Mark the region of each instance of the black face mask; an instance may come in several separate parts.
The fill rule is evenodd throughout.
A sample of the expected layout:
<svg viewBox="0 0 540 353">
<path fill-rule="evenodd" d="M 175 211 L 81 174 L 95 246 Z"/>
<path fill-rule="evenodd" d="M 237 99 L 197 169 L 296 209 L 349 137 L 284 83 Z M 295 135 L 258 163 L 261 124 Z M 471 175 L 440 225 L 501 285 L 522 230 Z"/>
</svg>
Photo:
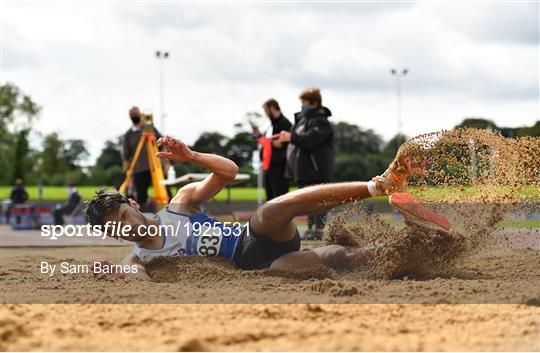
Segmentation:
<svg viewBox="0 0 540 353">
<path fill-rule="evenodd" d="M 301 111 L 305 113 L 306 112 L 310 110 L 311 109 L 313 108 L 310 105 L 306 104 L 302 104 L 301 109 Z"/>
<path fill-rule="evenodd" d="M 134 116 L 132 116 L 130 117 L 133 123 L 134 125 L 135 123 L 135 125 L 140 123 L 141 119 L 142 118 L 138 115 Z"/>
</svg>

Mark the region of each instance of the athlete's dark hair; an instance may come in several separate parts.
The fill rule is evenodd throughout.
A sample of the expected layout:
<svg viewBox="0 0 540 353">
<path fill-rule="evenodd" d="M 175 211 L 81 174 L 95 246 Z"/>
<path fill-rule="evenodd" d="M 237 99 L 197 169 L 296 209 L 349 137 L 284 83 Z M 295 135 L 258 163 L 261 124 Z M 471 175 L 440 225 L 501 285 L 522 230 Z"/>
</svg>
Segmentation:
<svg viewBox="0 0 540 353">
<path fill-rule="evenodd" d="M 117 211 L 122 203 L 130 204 L 129 200 L 123 195 L 115 191 L 107 191 L 106 189 L 102 189 L 97 192 L 93 199 L 86 203 L 85 216 L 86 221 L 92 225 L 98 225 L 102 226 L 104 224 L 103 217 L 107 214 Z"/>
</svg>

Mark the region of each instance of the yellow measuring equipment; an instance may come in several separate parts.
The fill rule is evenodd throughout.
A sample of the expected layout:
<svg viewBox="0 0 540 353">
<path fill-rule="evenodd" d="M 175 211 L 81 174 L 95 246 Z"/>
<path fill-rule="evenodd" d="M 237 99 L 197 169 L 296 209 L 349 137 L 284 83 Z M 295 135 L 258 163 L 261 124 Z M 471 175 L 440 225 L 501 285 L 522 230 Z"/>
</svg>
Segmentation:
<svg viewBox="0 0 540 353">
<path fill-rule="evenodd" d="M 161 183 L 164 179 L 164 176 L 161 161 L 156 155 L 158 151 L 156 138 L 154 131 L 153 117 L 152 113 L 141 113 L 142 129 L 142 134 L 136 149 L 134 156 L 126 173 L 126 177 L 119 189 L 120 194 L 124 194 L 129 183 L 132 173 L 139 158 L 144 145 L 146 145 L 146 147 L 149 169 L 150 170 L 156 203 L 159 205 L 167 204 L 169 200 L 168 194 L 165 185 Z"/>
</svg>

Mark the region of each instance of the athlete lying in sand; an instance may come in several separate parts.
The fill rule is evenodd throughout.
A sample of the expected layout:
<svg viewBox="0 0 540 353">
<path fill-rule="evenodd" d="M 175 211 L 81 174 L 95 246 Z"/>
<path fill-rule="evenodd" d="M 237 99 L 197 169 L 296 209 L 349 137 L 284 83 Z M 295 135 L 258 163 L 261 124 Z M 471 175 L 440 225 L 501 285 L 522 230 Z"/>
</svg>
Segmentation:
<svg viewBox="0 0 540 353">
<path fill-rule="evenodd" d="M 86 220 L 93 225 L 104 225 L 108 222 L 120 222 L 131 227 L 130 234 L 121 238 L 135 242 L 134 251 L 124 259 L 122 264 L 138 268 L 136 273 L 113 273 L 114 278 L 128 276 L 144 279 L 150 278 L 144 267 L 145 263 L 158 256 L 200 255 L 207 256 L 219 256 L 232 261 L 240 269 L 260 269 L 269 268 L 288 271 L 324 265 L 335 268 L 364 265 L 370 261 L 372 251 L 368 248 L 358 248 L 335 245 L 319 247 L 306 251 L 300 251 L 300 236 L 293 220 L 295 216 L 325 212 L 339 205 L 375 196 L 390 194 L 390 203 L 402 213 L 407 221 L 449 230 L 450 224 L 443 216 L 427 211 L 410 195 L 402 192 L 406 185 L 407 179 L 414 171 L 401 148 L 396 158 L 384 174 L 368 182 L 352 182 L 318 185 L 297 190 L 272 200 L 255 211 L 246 226 L 227 226 L 202 212 L 202 205 L 218 193 L 235 178 L 238 168 L 232 161 L 220 156 L 192 151 L 182 141 L 167 136 L 158 140 L 159 145 L 167 147 L 170 152 L 157 152 L 158 157 L 180 162 L 191 162 L 208 169 L 211 173 L 205 180 L 187 185 L 181 188 L 168 206 L 164 208 L 153 218 L 147 218 L 139 210 L 137 203 L 116 192 L 101 191 L 87 204 Z M 151 226 L 173 226 L 155 236 L 149 236 L 144 230 Z"/>
</svg>

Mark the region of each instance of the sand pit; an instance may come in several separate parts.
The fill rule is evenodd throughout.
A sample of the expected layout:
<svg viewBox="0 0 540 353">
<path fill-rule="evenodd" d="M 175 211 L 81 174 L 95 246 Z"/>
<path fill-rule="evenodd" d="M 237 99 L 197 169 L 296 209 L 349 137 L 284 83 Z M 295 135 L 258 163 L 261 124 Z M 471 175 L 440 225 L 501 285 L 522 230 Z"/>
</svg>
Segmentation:
<svg viewBox="0 0 540 353">
<path fill-rule="evenodd" d="M 520 247 L 498 247 L 486 251 L 471 253 L 461 264 L 442 276 L 419 280 L 405 276 L 398 280 L 373 277 L 371 271 L 337 271 L 326 269 L 317 269 L 295 273 L 278 273 L 270 271 L 238 271 L 230 264 L 223 261 L 194 257 L 186 257 L 158 260 L 148 267 L 154 281 L 147 282 L 134 279 L 118 280 L 103 277 L 97 279 L 91 274 L 56 274 L 52 276 L 39 273 L 40 260 L 58 264 L 64 260 L 72 264 L 86 264 L 90 260 L 108 258 L 118 262 L 129 249 L 125 247 L 49 248 L 3 248 L 0 281 L 2 285 L 2 303 L 188 303 L 233 303 L 237 304 L 260 303 L 374 303 L 495 303 L 534 304 L 540 302 L 540 250 Z"/>
<path fill-rule="evenodd" d="M 540 308 L 522 305 L 395 305 L 233 305 L 127 305 L 4 305 L 2 319 L 2 350 L 76 350 L 190 351 L 218 350 L 223 351 L 286 351 L 307 350 L 382 351 L 387 350 L 410 351 L 420 350 L 479 351 L 536 351 L 540 349 L 538 316 Z"/>
<path fill-rule="evenodd" d="M 94 279 L 91 274 L 48 277 L 37 273 L 35 260 L 84 262 L 90 256 L 120 259 L 127 249 L 123 247 L 96 248 L 18 248 L 2 249 L 2 303 L 89 303 L 80 304 L 1 304 L 1 350 L 241 350 L 539 350 L 540 344 L 539 251 L 519 247 L 493 249 L 490 253 L 473 255 L 458 277 L 427 280 L 376 280 L 364 279 L 350 273 L 325 272 L 317 277 L 308 274 L 288 277 L 237 271 L 222 263 L 191 261 L 168 262 L 166 270 L 185 268 L 183 274 L 172 276 L 157 270 L 155 282 Z M 438 304 L 319 304 L 324 303 L 429 303 Z M 521 304 L 441 304 L 458 302 L 483 303 L 514 302 Z M 209 276 L 208 280 L 195 282 L 196 271 Z M 261 304 L 281 301 L 300 304 Z M 148 304 L 89 304 L 94 303 L 134 303 Z M 220 303 L 250 303 L 248 304 L 201 304 Z"/>
</svg>

